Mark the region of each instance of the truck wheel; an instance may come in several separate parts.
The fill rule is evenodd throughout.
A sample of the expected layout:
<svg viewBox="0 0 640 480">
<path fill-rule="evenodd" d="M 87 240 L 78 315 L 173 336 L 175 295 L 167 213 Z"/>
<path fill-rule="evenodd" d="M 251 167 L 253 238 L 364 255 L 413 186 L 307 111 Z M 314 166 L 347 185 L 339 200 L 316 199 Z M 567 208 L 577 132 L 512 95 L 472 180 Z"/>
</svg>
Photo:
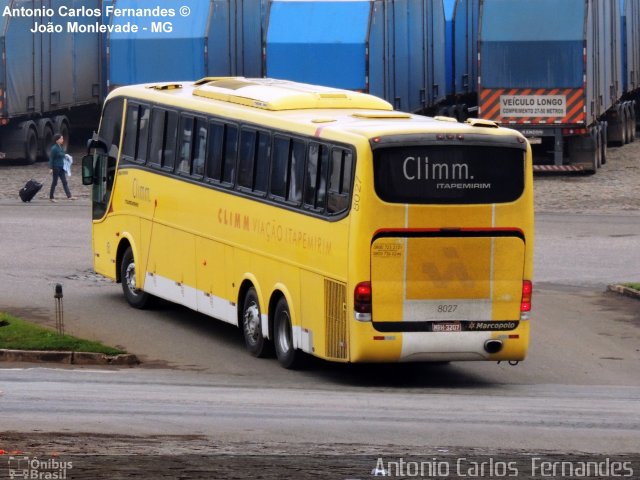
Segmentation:
<svg viewBox="0 0 640 480">
<path fill-rule="evenodd" d="M 631 115 L 631 127 L 632 141 L 635 141 L 636 137 L 637 123 L 637 117 L 636 102 L 634 101 L 630 101 L 631 105 L 630 109 Z"/>
<path fill-rule="evenodd" d="M 626 110 L 627 114 L 627 124 L 628 128 L 627 135 L 627 142 L 630 143 L 634 142 L 635 136 L 635 122 L 633 118 L 633 108 L 631 102 L 627 102 L 627 106 Z"/>
<path fill-rule="evenodd" d="M 468 116 L 468 108 L 466 104 L 457 104 L 455 110 L 456 116 L 455 116 L 458 121 L 458 122 L 463 123 L 467 120 Z"/>
<path fill-rule="evenodd" d="M 24 157 L 25 161 L 29 164 L 33 164 L 37 161 L 38 147 L 38 139 L 36 131 L 34 128 L 28 127 L 25 133 L 24 142 Z"/>
<path fill-rule="evenodd" d="M 42 160 L 47 160 L 49 157 L 50 151 L 53 144 L 53 128 L 52 124 L 50 120 L 45 118 L 38 121 L 38 130 L 40 134 L 39 155 Z"/>
<path fill-rule="evenodd" d="M 606 121 L 601 123 L 602 128 L 601 135 L 601 142 L 602 146 L 601 157 L 601 166 L 606 164 L 607 160 L 608 152 L 608 124 Z"/>
<path fill-rule="evenodd" d="M 590 137 L 589 148 L 585 152 L 585 156 L 581 163 L 585 173 L 592 174 L 596 173 L 601 160 L 601 142 L 600 129 L 596 126 L 590 128 Z"/>
<path fill-rule="evenodd" d="M 66 152 L 68 150 L 69 142 L 70 129 L 69 128 L 69 121 L 66 116 L 62 115 L 53 117 L 54 127 L 54 133 L 61 134 L 64 138 L 63 148 Z"/>
</svg>

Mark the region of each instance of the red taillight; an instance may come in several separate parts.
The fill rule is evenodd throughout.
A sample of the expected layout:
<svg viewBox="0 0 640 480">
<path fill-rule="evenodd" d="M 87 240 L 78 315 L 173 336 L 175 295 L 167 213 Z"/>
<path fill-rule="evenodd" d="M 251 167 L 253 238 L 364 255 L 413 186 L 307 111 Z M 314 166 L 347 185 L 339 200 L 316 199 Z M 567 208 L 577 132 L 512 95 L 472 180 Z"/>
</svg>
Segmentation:
<svg viewBox="0 0 640 480">
<path fill-rule="evenodd" d="M 531 310 L 532 294 L 533 289 L 532 282 L 528 280 L 523 281 L 522 291 L 521 308 L 521 312 L 528 312 Z"/>
<path fill-rule="evenodd" d="M 565 135 L 586 135 L 589 131 L 585 128 L 563 128 L 562 130 L 562 134 Z"/>
<path fill-rule="evenodd" d="M 362 282 L 357 284 L 354 290 L 354 309 L 356 313 L 366 314 L 370 314 L 372 310 L 372 290 L 370 282 Z"/>
</svg>

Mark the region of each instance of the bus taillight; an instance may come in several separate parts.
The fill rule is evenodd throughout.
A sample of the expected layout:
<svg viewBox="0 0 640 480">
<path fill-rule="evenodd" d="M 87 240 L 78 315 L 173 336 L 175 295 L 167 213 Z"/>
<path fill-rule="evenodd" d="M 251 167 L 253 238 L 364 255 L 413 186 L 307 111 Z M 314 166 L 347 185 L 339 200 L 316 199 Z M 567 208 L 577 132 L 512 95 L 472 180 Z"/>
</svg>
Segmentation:
<svg viewBox="0 0 640 480">
<path fill-rule="evenodd" d="M 532 293 L 533 288 L 532 286 L 532 282 L 528 280 L 524 280 L 522 288 L 521 311 L 523 313 L 531 311 Z"/>
<path fill-rule="evenodd" d="M 357 284 L 354 290 L 354 308 L 356 320 L 363 321 L 372 321 L 371 311 L 372 313 L 372 291 L 371 282 L 366 282 L 361 282 Z"/>
</svg>

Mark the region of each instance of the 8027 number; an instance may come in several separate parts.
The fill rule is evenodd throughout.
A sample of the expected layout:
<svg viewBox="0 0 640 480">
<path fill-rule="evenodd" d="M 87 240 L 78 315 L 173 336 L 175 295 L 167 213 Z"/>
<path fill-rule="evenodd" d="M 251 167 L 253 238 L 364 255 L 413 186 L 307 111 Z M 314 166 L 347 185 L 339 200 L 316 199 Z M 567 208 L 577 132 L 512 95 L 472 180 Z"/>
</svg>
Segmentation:
<svg viewBox="0 0 640 480">
<path fill-rule="evenodd" d="M 437 310 L 438 313 L 452 313 L 456 311 L 458 305 L 452 304 L 446 304 L 442 305 L 438 305 Z"/>
</svg>

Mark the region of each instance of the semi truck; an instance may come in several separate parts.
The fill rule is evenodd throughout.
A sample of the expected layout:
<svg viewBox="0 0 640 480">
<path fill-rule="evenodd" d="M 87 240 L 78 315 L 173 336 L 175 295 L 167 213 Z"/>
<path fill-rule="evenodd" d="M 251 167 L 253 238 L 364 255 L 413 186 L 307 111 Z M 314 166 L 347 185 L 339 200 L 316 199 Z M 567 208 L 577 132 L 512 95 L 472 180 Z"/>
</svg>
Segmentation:
<svg viewBox="0 0 640 480">
<path fill-rule="evenodd" d="M 478 39 L 478 97 L 479 117 L 519 130 L 540 153 L 547 154 L 547 161 L 537 165 L 536 170 L 583 171 L 593 173 L 607 160 L 607 143 L 624 144 L 635 139 L 638 62 L 636 41 L 640 26 L 637 20 L 638 0 L 518 0 L 480 0 Z"/>
<path fill-rule="evenodd" d="M 21 159 L 29 163 L 47 157 L 55 133 L 63 134 L 67 143 L 70 131 L 75 125 L 89 126 L 97 120 L 101 101 L 100 82 L 100 40 L 99 35 L 75 32 L 68 33 L 66 24 L 71 18 L 64 14 L 74 9 L 101 9 L 99 0 L 66 1 L 48 0 L 29 1 L 9 0 L 0 0 L 0 50 L 2 54 L 0 65 L 0 159 Z M 92 22 L 92 18 L 86 15 L 73 17 L 73 22 L 83 24 Z M 48 25 L 64 31 L 46 32 Z"/>
</svg>

